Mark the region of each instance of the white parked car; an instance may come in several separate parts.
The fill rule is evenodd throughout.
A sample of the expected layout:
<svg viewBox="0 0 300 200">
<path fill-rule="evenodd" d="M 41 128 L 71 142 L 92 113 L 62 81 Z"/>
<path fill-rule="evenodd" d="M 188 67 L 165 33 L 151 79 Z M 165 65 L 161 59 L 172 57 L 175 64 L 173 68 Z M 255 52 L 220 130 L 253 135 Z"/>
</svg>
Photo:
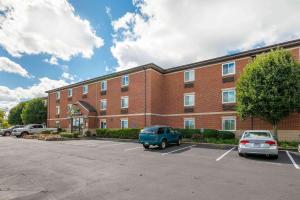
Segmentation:
<svg viewBox="0 0 300 200">
<path fill-rule="evenodd" d="M 239 142 L 238 150 L 239 156 L 243 156 L 247 154 L 257 154 L 271 156 L 275 158 L 276 160 L 278 157 L 278 147 L 277 142 L 274 138 L 271 132 L 267 130 L 248 130 L 243 133 L 241 138 Z"/>
<path fill-rule="evenodd" d="M 18 138 L 20 137 L 24 137 L 25 135 L 29 135 L 36 134 L 40 133 L 44 131 L 57 131 L 57 128 L 46 128 L 44 125 L 40 124 L 31 124 L 27 125 L 22 128 L 18 128 L 13 130 L 12 135 L 18 137 Z"/>
</svg>

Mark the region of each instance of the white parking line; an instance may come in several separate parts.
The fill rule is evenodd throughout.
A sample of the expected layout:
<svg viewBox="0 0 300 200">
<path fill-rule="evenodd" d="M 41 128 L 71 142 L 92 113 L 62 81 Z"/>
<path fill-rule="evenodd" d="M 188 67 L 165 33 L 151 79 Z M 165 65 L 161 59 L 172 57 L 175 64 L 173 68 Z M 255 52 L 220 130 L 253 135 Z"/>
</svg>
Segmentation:
<svg viewBox="0 0 300 200">
<path fill-rule="evenodd" d="M 298 165 L 297 165 L 295 161 L 288 151 L 286 151 L 286 153 L 294 166 L 296 169 L 300 169 Z"/>
<path fill-rule="evenodd" d="M 117 143 L 115 144 L 116 143 L 112 144 L 100 146 L 98 147 L 108 147 L 120 145 L 127 144 L 125 143 Z"/>
<path fill-rule="evenodd" d="M 128 149 L 123 150 L 125 151 L 129 151 L 139 149 L 144 147 L 139 146 L 139 147 L 132 148 Z"/>
<path fill-rule="evenodd" d="M 163 153 L 160 155 L 165 155 L 175 152 L 185 149 L 190 148 L 194 146 L 197 146 L 195 145 L 192 145 L 182 148 L 174 150 L 169 152 Z"/>
<path fill-rule="evenodd" d="M 219 157 L 215 160 L 218 161 L 220 160 L 233 150 L 237 147 L 235 147 L 231 148 L 231 149 L 227 151 Z"/>
</svg>

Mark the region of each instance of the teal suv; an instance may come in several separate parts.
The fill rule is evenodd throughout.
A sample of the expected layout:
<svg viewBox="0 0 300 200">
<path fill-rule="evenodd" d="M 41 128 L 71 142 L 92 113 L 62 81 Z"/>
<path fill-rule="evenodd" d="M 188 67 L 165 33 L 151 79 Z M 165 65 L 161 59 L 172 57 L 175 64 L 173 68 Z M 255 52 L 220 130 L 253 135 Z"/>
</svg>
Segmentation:
<svg viewBox="0 0 300 200">
<path fill-rule="evenodd" d="M 147 149 L 152 145 L 156 145 L 160 147 L 161 149 L 165 149 L 168 144 L 173 143 L 180 145 L 181 143 L 182 138 L 182 134 L 179 132 L 170 127 L 166 126 L 153 126 L 149 127 L 146 127 L 140 131 L 139 138 L 140 143 L 143 144 L 144 148 Z"/>
</svg>

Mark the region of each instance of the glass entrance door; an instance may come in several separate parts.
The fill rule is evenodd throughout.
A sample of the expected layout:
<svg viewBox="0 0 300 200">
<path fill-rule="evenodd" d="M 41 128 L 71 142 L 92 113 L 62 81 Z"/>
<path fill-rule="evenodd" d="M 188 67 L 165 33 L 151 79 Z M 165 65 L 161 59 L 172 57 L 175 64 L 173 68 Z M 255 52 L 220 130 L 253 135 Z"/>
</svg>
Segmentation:
<svg viewBox="0 0 300 200">
<path fill-rule="evenodd" d="M 72 120 L 72 132 L 82 133 L 84 127 L 83 118 L 84 117 L 74 117 Z"/>
</svg>

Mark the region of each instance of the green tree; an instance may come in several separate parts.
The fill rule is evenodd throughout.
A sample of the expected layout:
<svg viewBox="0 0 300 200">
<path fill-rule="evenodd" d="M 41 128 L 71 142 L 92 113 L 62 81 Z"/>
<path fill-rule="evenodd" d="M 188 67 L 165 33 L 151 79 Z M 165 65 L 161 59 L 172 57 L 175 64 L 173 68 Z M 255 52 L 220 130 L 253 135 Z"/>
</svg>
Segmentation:
<svg viewBox="0 0 300 200">
<path fill-rule="evenodd" d="M 257 117 L 266 121 L 267 121 L 273 125 L 273 130 L 276 137 L 277 135 L 278 124 L 283 118 L 288 116 L 291 112 L 300 111 L 300 66 L 287 50 L 278 49 L 267 53 L 259 55 L 247 65 L 240 78 L 237 85 L 237 111 L 240 117 L 243 119 L 250 117 Z"/>
<path fill-rule="evenodd" d="M 33 99 L 27 102 L 22 112 L 21 117 L 24 124 L 39 123 L 46 123 L 47 113 L 47 107 L 46 107 L 43 99 L 41 98 L 35 98 L 37 99 Z"/>
<path fill-rule="evenodd" d="M 2 127 L 4 120 L 5 112 L 4 111 L 0 109 L 0 127 Z"/>
<path fill-rule="evenodd" d="M 23 122 L 21 116 L 23 110 L 26 104 L 25 102 L 22 102 L 20 103 L 16 106 L 11 109 L 8 116 L 8 123 L 12 125 L 18 125 L 23 124 Z"/>
</svg>

